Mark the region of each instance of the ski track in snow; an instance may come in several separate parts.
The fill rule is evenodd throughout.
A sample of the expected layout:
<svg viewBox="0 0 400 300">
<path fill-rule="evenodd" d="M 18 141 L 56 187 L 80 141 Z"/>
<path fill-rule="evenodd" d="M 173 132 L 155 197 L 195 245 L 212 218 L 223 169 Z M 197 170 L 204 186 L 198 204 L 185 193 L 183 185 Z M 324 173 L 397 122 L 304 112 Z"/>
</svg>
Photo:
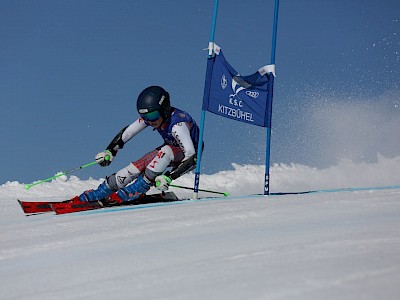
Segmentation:
<svg viewBox="0 0 400 300">
<path fill-rule="evenodd" d="M 0 245 L 0 267 L 1 299 L 249 299 L 397 299 L 400 292 L 400 189 L 370 190 L 266 197 L 262 196 L 244 196 L 235 191 L 231 198 L 214 198 L 168 203 L 111 208 L 65 215 L 44 214 L 25 217 L 15 198 L 33 199 L 56 198 L 61 200 L 84 189 L 97 186 L 102 180 L 82 181 L 73 177 L 35 187 L 28 191 L 23 190 L 23 183 L 9 182 L 0 187 Z M 305 190 L 311 179 L 307 172 L 319 175 L 315 188 L 335 188 L 340 184 L 326 175 L 328 170 L 313 170 L 297 166 L 276 166 L 276 183 L 297 177 L 292 172 L 302 174 L 303 183 L 291 183 L 290 189 Z M 253 174 L 257 166 L 236 166 L 237 170 L 228 171 L 204 178 L 210 188 L 217 189 L 228 177 L 237 183 L 237 191 L 253 190 L 249 182 L 240 183 L 246 170 Z M 395 185 L 399 175 L 391 169 L 382 185 Z M 384 162 L 375 166 L 363 166 L 359 169 L 371 168 L 383 175 Z M 348 186 L 357 181 L 357 168 L 353 168 L 354 181 L 346 170 Z M 186 184 L 192 175 L 188 175 L 178 184 Z M 275 191 L 284 191 L 283 186 L 275 185 Z M 186 192 L 175 190 L 182 198 Z M 372 181 L 363 183 L 379 186 Z"/>
</svg>

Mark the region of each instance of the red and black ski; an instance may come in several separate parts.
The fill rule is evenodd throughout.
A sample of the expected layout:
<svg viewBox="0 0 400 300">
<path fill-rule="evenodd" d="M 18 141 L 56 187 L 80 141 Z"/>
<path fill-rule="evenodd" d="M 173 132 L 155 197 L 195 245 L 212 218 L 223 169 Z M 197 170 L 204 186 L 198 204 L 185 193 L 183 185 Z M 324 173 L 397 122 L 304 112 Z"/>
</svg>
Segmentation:
<svg viewBox="0 0 400 300">
<path fill-rule="evenodd" d="M 51 207 L 53 211 L 57 214 L 63 214 L 76 212 L 95 209 L 101 208 L 105 207 L 104 206 L 101 201 L 85 202 L 72 201 L 70 202 L 66 202 L 54 203 L 50 204 Z M 110 206 L 112 205 L 107 205 Z"/>
<path fill-rule="evenodd" d="M 53 208 L 52 210 L 51 205 L 53 203 L 58 203 L 56 202 L 34 202 L 18 200 L 19 203 L 21 207 L 25 214 L 36 214 L 48 212 L 53 212 Z"/>
<path fill-rule="evenodd" d="M 121 203 L 111 203 L 107 201 L 103 200 L 96 201 L 90 202 L 84 202 L 74 201 L 55 203 L 50 204 L 51 207 L 56 214 L 64 214 L 77 212 L 98 209 L 108 207 L 133 205 L 144 204 L 162 202 L 170 202 L 179 200 L 173 192 L 168 192 L 166 193 L 155 194 L 149 195 L 144 195 L 137 200 Z"/>
<path fill-rule="evenodd" d="M 70 200 L 65 201 L 61 202 L 30 202 L 18 200 L 25 214 L 35 214 L 47 212 L 53 212 L 53 211 L 57 214 L 63 214 L 76 212 L 97 209 L 114 206 L 120 206 L 133 205 L 153 203 L 161 202 L 165 202 L 180 201 L 173 192 L 167 192 L 165 193 L 155 194 L 149 195 L 145 195 L 138 199 L 134 201 L 113 204 L 107 201 L 103 200 L 91 202 L 80 202 L 76 197 Z"/>
</svg>

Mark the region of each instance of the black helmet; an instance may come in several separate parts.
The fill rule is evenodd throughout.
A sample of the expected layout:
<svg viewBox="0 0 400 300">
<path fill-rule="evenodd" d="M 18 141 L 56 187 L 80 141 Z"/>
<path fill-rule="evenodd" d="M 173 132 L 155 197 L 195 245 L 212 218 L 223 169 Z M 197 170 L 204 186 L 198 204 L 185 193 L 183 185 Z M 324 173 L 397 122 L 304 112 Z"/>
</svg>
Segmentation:
<svg viewBox="0 0 400 300">
<path fill-rule="evenodd" d="M 138 97 L 137 102 L 137 110 L 140 115 L 144 116 L 149 113 L 157 111 L 163 118 L 165 122 L 170 115 L 170 108 L 171 110 L 169 94 L 162 87 L 156 86 L 150 86 L 142 91 Z"/>
</svg>

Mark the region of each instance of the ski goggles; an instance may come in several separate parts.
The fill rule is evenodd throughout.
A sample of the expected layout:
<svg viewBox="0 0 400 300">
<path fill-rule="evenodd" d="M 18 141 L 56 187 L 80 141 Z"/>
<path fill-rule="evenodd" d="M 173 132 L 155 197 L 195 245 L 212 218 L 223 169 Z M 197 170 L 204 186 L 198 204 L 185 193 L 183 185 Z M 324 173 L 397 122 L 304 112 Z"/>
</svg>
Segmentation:
<svg viewBox="0 0 400 300">
<path fill-rule="evenodd" d="M 159 112 L 158 111 L 154 111 L 152 112 L 147 113 L 143 114 L 140 114 L 140 116 L 143 120 L 151 122 L 157 121 L 161 116 Z"/>
</svg>

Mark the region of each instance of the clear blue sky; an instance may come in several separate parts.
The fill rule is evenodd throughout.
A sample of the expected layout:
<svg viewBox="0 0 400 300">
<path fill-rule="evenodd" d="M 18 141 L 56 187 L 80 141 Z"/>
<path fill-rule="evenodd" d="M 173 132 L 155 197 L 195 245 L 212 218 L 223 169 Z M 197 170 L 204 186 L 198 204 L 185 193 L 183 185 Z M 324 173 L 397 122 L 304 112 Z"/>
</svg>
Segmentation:
<svg viewBox="0 0 400 300">
<path fill-rule="evenodd" d="M 66 171 L 94 160 L 94 155 L 105 148 L 118 131 L 138 117 L 135 107 L 137 94 L 148 85 L 161 85 L 170 92 L 173 105 L 190 112 L 199 122 L 200 118 L 207 53 L 203 49 L 207 47 L 213 8 L 213 0 L 165 1 L 144 0 L 130 1 L 3 1 L 0 13 L 0 123 L 2 144 L 0 183 L 17 180 L 26 183 L 52 176 L 58 171 Z M 377 152 L 390 157 L 400 155 L 400 91 L 400 2 L 396 0 L 373 1 L 281 0 L 276 57 L 277 73 L 275 84 L 273 115 L 272 163 L 300 163 L 320 168 L 335 164 L 342 158 L 370 162 L 376 160 Z M 215 40 L 221 46 L 228 61 L 244 76 L 269 63 L 270 58 L 273 0 L 220 1 Z M 202 162 L 203 172 L 210 173 L 231 168 L 231 163 L 265 164 L 265 129 L 221 118 L 208 113 L 206 118 L 205 139 L 206 146 Z M 99 178 L 111 174 L 161 143 L 159 135 L 148 129 L 125 146 L 108 169 L 95 166 L 75 174 L 82 178 Z"/>
</svg>

